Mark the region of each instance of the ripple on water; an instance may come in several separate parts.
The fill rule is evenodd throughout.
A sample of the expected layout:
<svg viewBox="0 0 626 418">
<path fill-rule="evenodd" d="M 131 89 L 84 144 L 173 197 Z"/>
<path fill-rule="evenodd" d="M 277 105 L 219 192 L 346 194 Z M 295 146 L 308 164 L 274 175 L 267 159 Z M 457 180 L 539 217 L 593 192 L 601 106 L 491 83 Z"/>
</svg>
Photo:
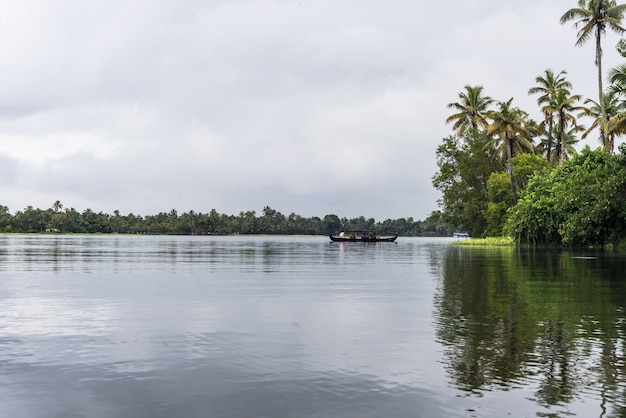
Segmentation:
<svg viewBox="0 0 626 418">
<path fill-rule="evenodd" d="M 522 252 L 500 251 L 481 252 L 449 247 L 447 241 L 404 239 L 393 245 L 330 245 L 326 237 L 36 237 L 0 236 L 0 398 L 0 416 L 152 416 L 411 417 L 469 417 L 598 415 L 603 401 L 609 414 L 623 408 L 623 313 L 620 292 L 621 277 L 597 277 L 598 271 L 624 271 L 603 260 L 583 260 L 542 253 L 526 257 Z M 568 276 L 579 267 L 585 273 L 578 282 Z"/>
</svg>

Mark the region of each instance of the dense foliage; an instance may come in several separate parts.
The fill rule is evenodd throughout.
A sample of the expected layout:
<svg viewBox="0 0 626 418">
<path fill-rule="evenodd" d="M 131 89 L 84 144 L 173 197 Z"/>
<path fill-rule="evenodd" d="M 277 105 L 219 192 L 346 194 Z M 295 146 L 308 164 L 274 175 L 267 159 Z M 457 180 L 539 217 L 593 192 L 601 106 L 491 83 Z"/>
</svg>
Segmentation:
<svg viewBox="0 0 626 418">
<path fill-rule="evenodd" d="M 501 234 L 507 211 L 515 203 L 510 183 L 511 176 L 507 174 L 505 160 L 497 158 L 497 149 L 491 147 L 488 135 L 473 129 L 468 129 L 462 138 L 451 136 L 444 139 L 443 144 L 437 148 L 437 163 L 440 171 L 433 177 L 433 185 L 443 192 L 439 202 L 442 209 L 441 219 L 453 229 L 465 231 L 474 237 L 486 235 L 497 236 Z M 548 167 L 548 162 L 540 156 L 522 152 L 511 159 L 515 188 L 523 190 L 534 173 Z"/>
<path fill-rule="evenodd" d="M 602 149 L 592 150 L 586 146 L 582 152 L 563 164 L 544 174 L 532 178 L 520 202 L 510 210 L 510 215 L 505 226 L 505 232 L 512 236 L 518 242 L 528 244 L 560 244 L 576 246 L 586 246 L 612 244 L 616 245 L 626 237 L 626 146 L 620 146 L 621 154 L 616 156 L 608 153 Z"/>
<path fill-rule="evenodd" d="M 614 155 L 616 139 L 626 133 L 626 63 L 609 70 L 609 88 L 604 92 L 602 81 L 602 38 L 607 30 L 624 33 L 622 25 L 626 6 L 611 0 L 578 0 L 578 7 L 566 10 L 560 23 L 573 22 L 578 31 L 576 45 L 580 46 L 591 39 L 595 40 L 596 52 L 595 61 L 598 71 L 598 102 L 572 93 L 573 86 L 564 70 L 556 73 L 549 68 L 535 78 L 536 85 L 529 88 L 528 94 L 537 96 L 541 119 L 537 122 L 525 111 L 512 105 L 514 99 L 496 100 L 486 95 L 483 86 L 466 85 L 458 95 L 459 101 L 447 105 L 455 112 L 445 120 L 452 125 L 456 135 L 445 138 L 437 150 L 438 171 L 433 178 L 433 184 L 441 193 L 439 216 L 450 228 L 464 230 L 474 237 L 511 235 L 517 243 L 549 245 L 590 246 L 626 243 L 626 157 L 623 147 L 618 155 Z M 593 133 L 602 145 L 596 151 L 587 147 L 578 155 L 576 144 Z M 617 51 L 626 59 L 626 39 L 617 44 Z M 585 128 L 580 122 L 580 118 L 590 119 L 589 127 Z"/>
<path fill-rule="evenodd" d="M 451 234 L 438 220 L 436 214 L 425 221 L 417 221 L 412 218 L 390 219 L 380 222 L 361 216 L 353 219 L 341 218 L 333 214 L 327 215 L 322 218 L 316 217 L 306 218 L 293 213 L 286 216 L 268 206 L 263 209 L 261 217 L 254 211 L 240 212 L 238 216 L 221 214 L 214 209 L 207 213 L 198 213 L 191 211 L 180 214 L 175 210 L 165 213 L 144 216 L 131 214 L 123 215 L 116 211 L 111 215 L 87 209 L 81 213 L 72 208 L 64 208 L 58 200 L 48 209 L 36 209 L 30 206 L 11 215 L 8 207 L 0 205 L 0 232 L 34 233 L 43 232 L 96 233 L 192 234 L 196 235 L 223 234 L 298 234 L 310 235 L 327 234 L 343 230 L 375 229 L 383 233 L 397 233 L 403 236 L 447 236 Z"/>
<path fill-rule="evenodd" d="M 442 145 L 437 148 L 437 163 L 440 171 L 433 177 L 433 185 L 443 192 L 439 202 L 442 209 L 442 220 L 457 229 L 468 232 L 472 236 L 481 236 L 485 230 L 487 223 L 486 214 L 488 199 L 487 181 L 494 170 L 504 170 L 504 163 L 500 162 L 494 167 L 494 151 L 484 149 L 488 141 L 487 136 L 472 128 L 464 133 L 463 138 L 452 136 L 445 138 Z"/>
</svg>

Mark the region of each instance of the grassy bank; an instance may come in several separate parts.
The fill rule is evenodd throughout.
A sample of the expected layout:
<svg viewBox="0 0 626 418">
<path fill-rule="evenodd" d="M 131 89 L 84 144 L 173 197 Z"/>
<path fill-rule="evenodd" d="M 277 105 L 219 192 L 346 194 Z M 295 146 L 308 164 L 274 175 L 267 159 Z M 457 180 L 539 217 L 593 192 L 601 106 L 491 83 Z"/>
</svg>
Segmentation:
<svg viewBox="0 0 626 418">
<path fill-rule="evenodd" d="M 510 237 L 489 237 L 487 238 L 477 238 L 463 239 L 459 240 L 454 243 L 455 245 L 468 246 L 515 246 L 513 239 Z"/>
</svg>

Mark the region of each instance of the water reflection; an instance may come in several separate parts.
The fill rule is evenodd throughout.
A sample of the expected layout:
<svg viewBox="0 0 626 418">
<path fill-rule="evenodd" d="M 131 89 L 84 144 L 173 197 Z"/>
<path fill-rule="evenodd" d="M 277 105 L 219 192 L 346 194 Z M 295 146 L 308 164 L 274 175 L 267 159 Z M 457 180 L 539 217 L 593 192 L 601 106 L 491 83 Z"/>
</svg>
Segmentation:
<svg viewBox="0 0 626 418">
<path fill-rule="evenodd" d="M 397 417 L 612 416 L 625 415 L 624 325 L 626 290 L 622 276 L 625 266 L 623 253 L 467 249 L 451 246 L 449 240 L 403 239 L 396 244 L 329 243 L 327 237 L 0 236 L 0 416 L 166 416 Z"/>
<path fill-rule="evenodd" d="M 450 406 L 444 385 L 430 381 L 441 367 L 433 360 L 439 350 L 430 330 L 431 298 L 430 287 L 427 246 L 408 242 L 404 245 L 332 245 L 326 237 L 212 237 L 42 236 L 0 236 L 0 393 L 0 416 L 152 416 L 208 416 L 227 417 L 254 416 L 309 417 L 449 416 L 459 415 L 460 405 Z"/>
<path fill-rule="evenodd" d="M 567 251 L 547 251 L 512 249 L 482 249 L 449 247 L 441 273 L 441 287 L 435 297 L 437 335 L 444 348 L 444 362 L 454 385 L 466 392 L 478 394 L 503 388 L 535 387 L 533 397 L 548 417 L 566 415 L 580 399 L 590 396 L 600 399 L 600 416 L 622 416 L 626 412 L 625 391 L 626 387 L 624 321 L 624 304 L 626 297 L 623 274 L 626 269 L 626 257 L 619 253 L 579 253 Z"/>
</svg>

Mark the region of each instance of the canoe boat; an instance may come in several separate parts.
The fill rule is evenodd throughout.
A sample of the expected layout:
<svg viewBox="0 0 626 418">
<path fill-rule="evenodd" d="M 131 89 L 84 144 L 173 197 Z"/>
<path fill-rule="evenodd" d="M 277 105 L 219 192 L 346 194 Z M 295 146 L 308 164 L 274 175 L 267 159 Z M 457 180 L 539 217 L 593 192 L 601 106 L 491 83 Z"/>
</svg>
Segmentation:
<svg viewBox="0 0 626 418">
<path fill-rule="evenodd" d="M 330 238 L 332 242 L 393 242 L 397 239 L 398 235 L 397 234 L 391 235 L 378 235 L 375 231 L 367 230 L 359 230 L 355 231 L 343 231 L 337 234 L 330 234 Z"/>
</svg>

